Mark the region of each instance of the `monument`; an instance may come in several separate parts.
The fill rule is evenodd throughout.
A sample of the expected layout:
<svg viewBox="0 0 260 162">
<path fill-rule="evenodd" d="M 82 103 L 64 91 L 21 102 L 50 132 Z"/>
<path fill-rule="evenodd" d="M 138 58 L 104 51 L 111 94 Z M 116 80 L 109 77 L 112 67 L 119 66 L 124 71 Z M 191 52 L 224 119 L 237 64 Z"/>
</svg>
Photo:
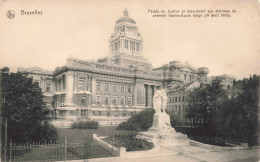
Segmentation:
<svg viewBox="0 0 260 162">
<path fill-rule="evenodd" d="M 155 111 L 155 113 L 153 117 L 153 124 L 151 128 L 150 127 L 148 131 L 138 133 L 137 138 L 144 139 L 150 142 L 153 142 L 155 146 L 162 145 L 187 145 L 189 144 L 189 140 L 186 135 L 176 132 L 174 128 L 171 127 L 170 122 L 170 115 L 166 114 L 165 110 L 167 106 L 167 96 L 166 91 L 167 90 L 163 89 L 161 90 L 157 90 L 154 96 L 153 97 L 153 103 Z"/>
</svg>

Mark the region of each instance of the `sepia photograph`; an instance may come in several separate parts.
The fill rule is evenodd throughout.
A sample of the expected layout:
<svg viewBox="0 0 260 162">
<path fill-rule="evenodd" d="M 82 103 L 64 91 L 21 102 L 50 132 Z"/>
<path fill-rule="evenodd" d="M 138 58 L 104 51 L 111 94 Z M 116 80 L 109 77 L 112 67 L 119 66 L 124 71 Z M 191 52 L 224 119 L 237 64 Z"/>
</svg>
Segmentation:
<svg viewBox="0 0 260 162">
<path fill-rule="evenodd" d="M 12 162 L 42 161 L 95 162 L 113 161 L 118 162 L 148 162 L 243 161 L 249 162 L 259 161 L 260 155 L 259 139 L 260 79 L 260 0 L 254 0 L 99 0 L 0 0 L 0 89 L 1 161 Z"/>
</svg>

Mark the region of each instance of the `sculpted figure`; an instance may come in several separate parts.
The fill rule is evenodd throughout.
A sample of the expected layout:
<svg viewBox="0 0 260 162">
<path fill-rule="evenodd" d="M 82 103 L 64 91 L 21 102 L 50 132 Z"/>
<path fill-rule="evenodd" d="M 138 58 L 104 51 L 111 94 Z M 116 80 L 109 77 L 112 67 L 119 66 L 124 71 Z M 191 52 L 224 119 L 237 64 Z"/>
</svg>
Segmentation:
<svg viewBox="0 0 260 162">
<path fill-rule="evenodd" d="M 167 106 L 167 97 L 166 90 L 164 89 L 160 90 L 157 90 L 154 96 L 153 97 L 153 103 L 156 114 L 163 113 L 165 113 L 165 110 Z"/>
</svg>

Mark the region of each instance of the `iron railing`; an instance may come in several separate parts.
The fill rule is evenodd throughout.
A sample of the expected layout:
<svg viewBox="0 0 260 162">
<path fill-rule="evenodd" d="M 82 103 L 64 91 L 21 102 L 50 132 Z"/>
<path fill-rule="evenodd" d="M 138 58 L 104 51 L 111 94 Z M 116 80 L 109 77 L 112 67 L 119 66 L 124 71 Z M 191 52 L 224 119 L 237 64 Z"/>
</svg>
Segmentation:
<svg viewBox="0 0 260 162">
<path fill-rule="evenodd" d="M 1 151 L 7 150 L 5 151 L 7 152 L 6 159 L 1 159 L 4 161 L 10 161 L 14 162 L 23 161 L 64 161 L 68 160 L 87 159 L 96 158 L 109 157 L 114 156 L 113 151 L 103 147 L 97 143 L 93 141 L 88 141 L 80 142 L 70 141 L 64 140 L 64 141 L 57 143 L 43 143 L 19 144 L 19 145 L 11 143 Z"/>
</svg>

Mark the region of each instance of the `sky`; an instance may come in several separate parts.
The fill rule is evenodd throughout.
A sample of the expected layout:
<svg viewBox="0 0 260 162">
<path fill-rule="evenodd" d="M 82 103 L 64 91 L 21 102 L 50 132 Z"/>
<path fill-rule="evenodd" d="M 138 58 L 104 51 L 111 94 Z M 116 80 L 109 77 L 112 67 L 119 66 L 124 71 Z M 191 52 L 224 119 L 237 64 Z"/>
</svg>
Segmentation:
<svg viewBox="0 0 260 162">
<path fill-rule="evenodd" d="M 76 0 L 72 1 L 66 0 L 2 0 L 0 3 L 0 68 L 5 66 L 9 67 L 11 71 L 16 72 L 18 67 L 28 68 L 37 66 L 47 70 L 53 71 L 56 67 L 65 65 L 67 58 L 72 57 L 84 60 L 96 59 L 105 57 L 109 54 L 108 41 L 113 32 L 116 22 L 123 14 L 124 9 L 127 8 L 129 12 L 129 16 L 135 20 L 144 42 L 143 53 L 143 57 L 147 58 L 152 64 L 154 68 L 173 61 L 179 61 L 183 63 L 187 61 L 196 68 L 203 67 L 208 67 L 210 71 L 209 76 L 228 74 L 232 75 L 239 79 L 255 74 L 260 75 L 260 9 L 258 0 L 163 0 L 158 1 L 152 0 L 90 0 L 86 1 L 82 0 Z M 236 10 L 236 13 L 232 14 L 230 18 L 181 18 L 159 17 L 153 18 L 153 14 L 149 13 L 148 10 L 191 10 Z M 43 15 L 21 15 L 21 10 L 30 11 L 41 11 Z M 8 10 L 12 10 L 16 13 L 14 19 L 8 19 L 6 15 Z"/>
</svg>

